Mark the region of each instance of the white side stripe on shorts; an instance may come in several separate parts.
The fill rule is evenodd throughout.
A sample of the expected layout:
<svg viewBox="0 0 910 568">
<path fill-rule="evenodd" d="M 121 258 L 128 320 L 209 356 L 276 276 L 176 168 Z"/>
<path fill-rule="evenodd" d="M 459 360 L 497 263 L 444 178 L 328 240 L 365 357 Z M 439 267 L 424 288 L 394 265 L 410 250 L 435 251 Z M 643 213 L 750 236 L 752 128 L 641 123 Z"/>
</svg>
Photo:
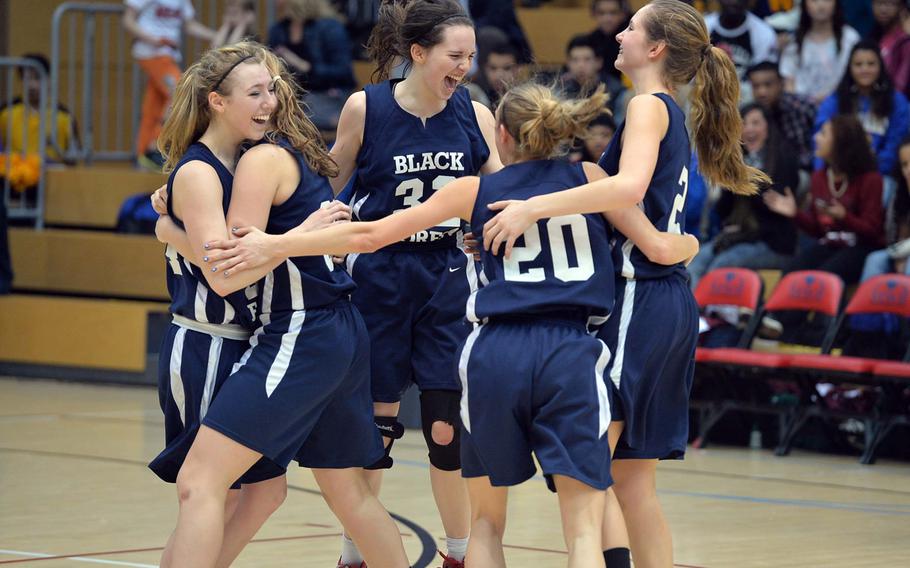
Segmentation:
<svg viewBox="0 0 910 568">
<path fill-rule="evenodd" d="M 301 311 L 296 311 L 292 314 L 288 331 L 282 335 L 281 344 L 279 351 L 269 370 L 266 380 L 265 386 L 267 397 L 271 395 L 283 379 L 287 371 L 300 331 L 305 320 L 305 312 Z"/>
<path fill-rule="evenodd" d="M 595 365 L 595 385 L 598 399 L 599 411 L 599 433 L 598 437 L 602 437 L 607 431 L 612 417 L 608 394 L 606 385 L 604 381 L 604 370 L 610 358 L 610 351 L 606 344 L 601 341 L 602 351 Z"/>
<path fill-rule="evenodd" d="M 186 332 L 186 328 L 181 328 L 176 331 L 174 342 L 171 349 L 169 366 L 170 388 L 171 395 L 178 409 L 182 425 L 186 425 L 185 416 L 185 394 L 182 380 L 181 371 L 183 350 Z"/>
<path fill-rule="evenodd" d="M 627 334 L 630 323 L 634 305 L 636 282 L 635 280 L 626 280 L 624 288 L 624 296 L 620 319 L 615 357 L 610 374 L 610 378 L 617 389 L 620 388 L 622 370 Z"/>
<path fill-rule="evenodd" d="M 213 336 L 210 343 L 204 388 L 199 413 L 200 420 L 205 417 L 213 396 L 223 342 L 222 338 Z"/>
<path fill-rule="evenodd" d="M 458 367 L 459 375 L 462 385 L 462 393 L 460 405 L 460 414 L 463 426 L 469 434 L 471 430 L 468 397 L 468 380 L 467 371 L 472 349 L 477 338 L 484 324 L 481 324 L 472 331 L 467 338 L 460 357 Z"/>
</svg>

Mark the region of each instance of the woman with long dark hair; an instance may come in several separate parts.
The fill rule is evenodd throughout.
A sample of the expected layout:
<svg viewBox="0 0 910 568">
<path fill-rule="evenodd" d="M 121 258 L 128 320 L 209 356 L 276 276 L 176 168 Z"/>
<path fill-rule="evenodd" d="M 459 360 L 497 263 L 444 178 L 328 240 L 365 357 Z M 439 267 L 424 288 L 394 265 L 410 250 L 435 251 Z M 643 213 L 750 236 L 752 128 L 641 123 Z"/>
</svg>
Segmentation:
<svg viewBox="0 0 910 568">
<path fill-rule="evenodd" d="M 871 140 L 871 149 L 878 162 L 878 170 L 884 176 L 890 175 L 895 165 L 898 144 L 907 132 L 910 121 L 910 111 L 907 100 L 895 87 L 886 69 L 877 46 L 874 42 L 863 40 L 855 45 L 850 55 L 849 67 L 836 91 L 820 105 L 815 122 L 815 133 L 836 114 L 847 114 L 856 116 Z M 816 170 L 823 166 L 822 159 L 816 158 Z"/>
<path fill-rule="evenodd" d="M 801 5 L 799 22 L 795 35 L 795 41 L 787 45 L 781 56 L 780 67 L 787 91 L 808 97 L 816 104 L 820 103 L 836 89 L 846 70 L 850 53 L 853 47 L 860 39 L 859 34 L 845 22 L 841 0 L 804 0 Z"/>
<path fill-rule="evenodd" d="M 815 244 L 799 252 L 787 266 L 785 272 L 806 269 L 819 269 L 837 274 L 849 285 L 859 281 L 864 259 L 868 253 L 882 246 L 884 241 L 882 199 L 882 178 L 878 171 L 862 125 L 856 117 L 851 115 L 838 115 L 824 124 L 815 138 L 817 155 L 826 166 L 814 172 L 811 179 L 809 199 L 805 208 L 799 209 L 791 191 L 783 193 L 765 193 L 764 199 L 770 210 L 794 219 L 798 227 L 817 239 Z"/>
</svg>

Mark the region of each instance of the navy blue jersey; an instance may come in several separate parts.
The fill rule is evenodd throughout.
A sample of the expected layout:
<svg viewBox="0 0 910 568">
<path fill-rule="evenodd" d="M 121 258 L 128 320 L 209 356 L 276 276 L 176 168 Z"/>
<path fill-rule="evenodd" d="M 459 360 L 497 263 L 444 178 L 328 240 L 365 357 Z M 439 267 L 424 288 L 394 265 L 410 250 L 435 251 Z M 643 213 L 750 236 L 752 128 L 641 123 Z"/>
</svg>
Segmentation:
<svg viewBox="0 0 910 568">
<path fill-rule="evenodd" d="M 455 178 L 477 174 L 491 153 L 480 130 L 472 103 L 466 89 L 459 87 L 441 112 L 426 119 L 425 123 L 399 106 L 394 97 L 395 80 L 366 86 L 366 112 L 362 146 L 357 159 L 357 170 L 352 201 L 352 213 L 355 220 L 372 221 L 424 202 L 444 185 Z M 456 245 L 461 224 L 458 219 L 452 219 L 441 226 L 422 231 L 387 248 L 398 250 L 424 250 Z"/>
<path fill-rule="evenodd" d="M 342 298 L 347 298 L 355 288 L 354 282 L 344 270 L 336 267 L 329 256 L 320 255 L 290 258 L 270 272 L 261 282 L 259 313 L 264 314 L 285 311 L 310 309 L 331 304 Z M 276 143 L 292 154 L 297 161 L 300 173 L 300 184 L 286 201 L 271 208 L 266 230 L 270 234 L 282 234 L 296 227 L 325 203 L 333 201 L 334 195 L 328 180 L 311 169 L 304 156 L 284 139 L 279 138 Z"/>
<path fill-rule="evenodd" d="M 204 323 L 241 325 L 249 329 L 254 329 L 256 290 L 255 286 L 251 286 L 222 298 L 210 288 L 202 270 L 180 255 L 173 246 L 168 245 L 166 250 L 167 268 L 167 286 L 171 299 L 170 312 Z M 167 181 L 168 203 L 168 213 L 173 221 L 181 228 L 185 230 L 184 222 L 173 212 L 173 181 L 176 174 L 183 165 L 192 161 L 200 161 L 209 165 L 216 171 L 222 186 L 222 205 L 226 216 L 231 197 L 233 175 L 203 143 L 195 142 L 190 146 L 172 171 Z"/>
<path fill-rule="evenodd" d="M 526 231 L 513 248 L 510 259 L 482 250 L 482 287 L 469 298 L 466 317 L 473 322 L 492 317 L 533 313 L 557 315 L 561 317 L 600 318 L 607 316 L 614 301 L 614 275 L 607 222 L 600 214 L 574 214 L 540 220 Z M 588 183 L 582 164 L 544 160 L 513 164 L 496 173 L 481 178 L 478 194 L 472 214 L 471 228 L 481 241 L 483 224 L 496 214 L 486 206 L 492 202 L 511 199 L 524 200 L 534 196 L 560 191 Z"/>
<path fill-rule="evenodd" d="M 661 142 L 654 172 L 643 201 L 639 204 L 647 217 L 658 230 L 678 234 L 682 234 L 681 225 L 685 220 L 685 204 L 688 187 L 688 166 L 690 159 L 690 143 L 683 112 L 669 94 L 654 94 L 667 105 L 669 117 L 667 132 Z M 670 266 L 660 265 L 652 262 L 623 235 L 616 231 L 614 246 L 614 262 L 617 272 L 627 279 L 659 278 L 677 272 L 685 276 L 685 267 L 683 263 Z M 610 144 L 598 163 L 610 175 L 618 174 L 625 121 L 617 129 Z"/>
</svg>

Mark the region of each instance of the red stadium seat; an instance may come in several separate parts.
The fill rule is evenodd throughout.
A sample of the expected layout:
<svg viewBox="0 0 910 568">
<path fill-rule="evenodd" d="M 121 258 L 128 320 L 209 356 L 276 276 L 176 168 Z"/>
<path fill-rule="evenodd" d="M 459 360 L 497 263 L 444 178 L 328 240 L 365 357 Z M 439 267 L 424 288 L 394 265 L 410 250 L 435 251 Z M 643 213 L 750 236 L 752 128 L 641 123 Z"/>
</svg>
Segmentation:
<svg viewBox="0 0 910 568">
<path fill-rule="evenodd" d="M 693 444 L 702 448 L 706 444 L 710 431 L 729 410 L 777 415 L 782 423 L 781 434 L 785 433 L 797 418 L 797 408 L 768 403 L 767 379 L 796 380 L 787 372 L 792 355 L 754 351 L 749 348 L 754 338 L 762 317 L 769 311 L 788 310 L 821 313 L 832 317 L 822 345 L 832 343 L 838 323 L 837 316 L 844 288 L 841 278 L 833 274 L 820 271 L 798 271 L 783 276 L 764 305 L 755 312 L 737 348 L 715 348 L 697 355 L 701 374 L 706 377 L 719 379 L 704 391 L 715 399 L 709 405 L 700 405 L 699 433 Z M 761 380 L 744 381 L 738 386 L 732 384 L 741 378 Z"/>
<path fill-rule="evenodd" d="M 876 369 L 891 369 L 900 373 L 904 364 L 868 358 L 829 355 L 835 336 L 831 336 L 823 347 L 821 355 L 792 355 L 787 362 L 791 375 L 802 380 L 804 389 L 815 390 L 816 383 L 823 382 L 872 384 L 879 393 L 879 405 L 888 405 L 889 389 L 877 377 Z M 874 313 L 887 313 L 910 319 L 910 277 L 896 274 L 883 274 L 871 278 L 860 285 L 839 319 L 837 329 L 841 327 L 845 316 Z M 784 434 L 777 450 L 778 455 L 786 454 L 794 437 L 802 425 L 812 416 L 845 416 L 845 412 L 831 412 L 822 403 L 803 408 Z M 874 433 L 882 428 L 882 422 L 878 416 L 857 412 L 849 417 L 863 420 L 874 435 L 868 437 L 861 462 L 872 463 L 876 446 Z"/>
</svg>

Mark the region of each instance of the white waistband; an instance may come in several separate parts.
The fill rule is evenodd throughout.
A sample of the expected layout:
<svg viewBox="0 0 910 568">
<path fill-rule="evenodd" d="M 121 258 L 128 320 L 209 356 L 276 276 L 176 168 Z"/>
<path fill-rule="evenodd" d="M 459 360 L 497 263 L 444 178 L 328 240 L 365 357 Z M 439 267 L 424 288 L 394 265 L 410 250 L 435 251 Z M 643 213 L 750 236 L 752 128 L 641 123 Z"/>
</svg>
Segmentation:
<svg viewBox="0 0 910 568">
<path fill-rule="evenodd" d="M 251 333 L 241 326 L 233 324 L 220 324 L 204 323 L 176 314 L 172 314 L 172 320 L 174 324 L 180 327 L 222 338 L 237 340 L 249 340 Z"/>
</svg>

